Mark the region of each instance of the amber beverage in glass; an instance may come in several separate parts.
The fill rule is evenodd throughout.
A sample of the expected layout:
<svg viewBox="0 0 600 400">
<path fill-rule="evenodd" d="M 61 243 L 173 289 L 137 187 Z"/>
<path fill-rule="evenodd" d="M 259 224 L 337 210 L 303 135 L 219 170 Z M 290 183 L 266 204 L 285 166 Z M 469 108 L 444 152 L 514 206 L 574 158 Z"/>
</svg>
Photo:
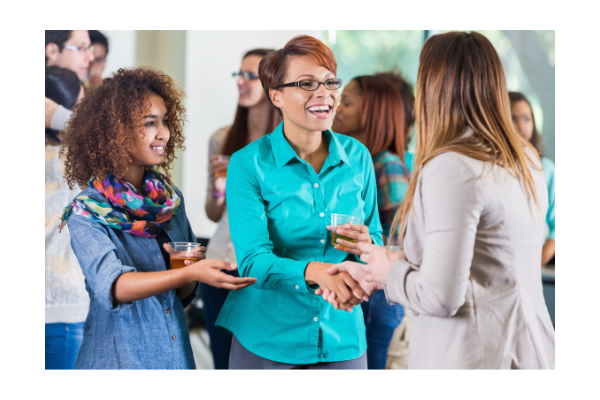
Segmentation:
<svg viewBox="0 0 600 400">
<path fill-rule="evenodd" d="M 195 257 L 197 252 L 198 252 L 201 245 L 199 243 L 183 242 L 169 242 L 170 251 L 170 255 L 171 269 L 176 269 L 186 267 L 185 262 L 187 260 L 194 262 L 199 260 Z"/>
<path fill-rule="evenodd" d="M 231 158 L 228 156 L 220 156 L 215 160 L 213 161 L 214 163 L 221 162 L 225 160 L 229 160 Z M 219 172 L 214 173 L 215 177 L 227 177 L 227 169 L 226 170 Z"/>
<path fill-rule="evenodd" d="M 332 245 L 336 246 L 337 245 L 344 247 L 335 241 L 339 238 L 345 240 L 349 242 L 356 243 L 356 239 L 351 238 L 338 234 L 335 230 L 342 226 L 348 223 L 356 225 L 361 225 L 364 223 L 364 219 L 356 217 L 340 214 L 335 214 L 331 213 L 331 225 L 333 226 L 334 230 L 332 233 Z"/>
</svg>

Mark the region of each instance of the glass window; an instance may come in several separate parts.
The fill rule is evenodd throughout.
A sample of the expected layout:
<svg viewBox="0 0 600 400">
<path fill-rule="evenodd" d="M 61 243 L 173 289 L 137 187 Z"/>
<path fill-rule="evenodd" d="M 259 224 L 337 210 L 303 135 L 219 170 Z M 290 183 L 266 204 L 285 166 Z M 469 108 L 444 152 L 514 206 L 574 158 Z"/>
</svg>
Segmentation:
<svg viewBox="0 0 600 400">
<path fill-rule="evenodd" d="M 347 83 L 355 76 L 366 75 L 393 70 L 398 70 L 407 81 L 412 85 L 414 90 L 418 69 L 419 57 L 426 35 L 426 30 L 339 30 L 337 31 L 326 31 L 324 41 L 333 51 L 338 64 L 337 76 Z M 413 129 L 413 139 L 409 145 L 409 151 L 414 150 L 415 142 Z"/>
</svg>

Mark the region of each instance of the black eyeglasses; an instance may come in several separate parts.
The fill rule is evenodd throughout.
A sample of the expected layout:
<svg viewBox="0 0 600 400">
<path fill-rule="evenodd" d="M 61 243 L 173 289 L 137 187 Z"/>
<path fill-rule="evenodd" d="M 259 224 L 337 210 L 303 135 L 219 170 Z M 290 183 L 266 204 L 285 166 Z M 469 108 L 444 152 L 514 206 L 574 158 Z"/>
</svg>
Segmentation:
<svg viewBox="0 0 600 400">
<path fill-rule="evenodd" d="M 313 79 L 307 79 L 289 83 L 280 85 L 275 88 L 278 89 L 284 87 L 299 87 L 304 90 L 311 91 L 317 91 L 321 84 L 328 90 L 332 90 L 339 89 L 342 85 L 342 80 L 338 78 L 333 79 L 328 79 L 322 82 L 319 82 Z"/>
<path fill-rule="evenodd" d="M 233 72 L 232 75 L 233 78 L 241 76 L 246 80 L 254 80 L 259 79 L 259 76 L 249 72 Z"/>
</svg>

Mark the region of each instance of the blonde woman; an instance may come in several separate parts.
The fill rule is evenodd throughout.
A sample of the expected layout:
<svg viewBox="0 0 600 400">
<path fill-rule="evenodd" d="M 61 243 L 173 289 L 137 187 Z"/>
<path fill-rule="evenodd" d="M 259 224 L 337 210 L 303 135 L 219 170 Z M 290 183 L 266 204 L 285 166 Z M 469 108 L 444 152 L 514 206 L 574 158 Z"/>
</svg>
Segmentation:
<svg viewBox="0 0 600 400">
<path fill-rule="evenodd" d="M 540 160 L 535 149 L 518 134 L 511 120 L 511 111 L 501 62 L 491 43 L 479 33 L 450 32 L 428 38 L 421 53 L 415 106 L 418 129 L 415 168 L 404 202 L 396 216 L 391 230 L 401 226 L 404 251 L 391 252 L 382 247 L 364 243 L 360 244 L 361 258 L 368 265 L 346 262 L 330 268 L 329 273 L 348 271 L 369 292 L 383 288 L 389 303 L 405 305 L 413 311 L 408 368 L 507 368 L 554 368 L 555 335 L 544 301 L 539 266 L 545 230 L 545 218 L 548 201 Z M 325 290 L 324 297 L 335 303 L 330 292 Z"/>
</svg>

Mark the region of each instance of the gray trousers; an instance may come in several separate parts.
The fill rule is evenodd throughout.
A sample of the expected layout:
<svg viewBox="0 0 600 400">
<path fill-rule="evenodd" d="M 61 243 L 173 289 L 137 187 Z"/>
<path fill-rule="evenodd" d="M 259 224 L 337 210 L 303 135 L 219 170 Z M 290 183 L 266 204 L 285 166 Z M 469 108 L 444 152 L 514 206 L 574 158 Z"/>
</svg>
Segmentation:
<svg viewBox="0 0 600 400">
<path fill-rule="evenodd" d="M 358 358 L 346 361 L 336 362 L 322 362 L 314 364 L 290 364 L 273 361 L 259 356 L 249 351 L 241 345 L 241 344 L 234 335 L 232 342 L 229 363 L 229 369 L 317 369 L 367 369 L 367 359 L 366 352 Z"/>
</svg>

